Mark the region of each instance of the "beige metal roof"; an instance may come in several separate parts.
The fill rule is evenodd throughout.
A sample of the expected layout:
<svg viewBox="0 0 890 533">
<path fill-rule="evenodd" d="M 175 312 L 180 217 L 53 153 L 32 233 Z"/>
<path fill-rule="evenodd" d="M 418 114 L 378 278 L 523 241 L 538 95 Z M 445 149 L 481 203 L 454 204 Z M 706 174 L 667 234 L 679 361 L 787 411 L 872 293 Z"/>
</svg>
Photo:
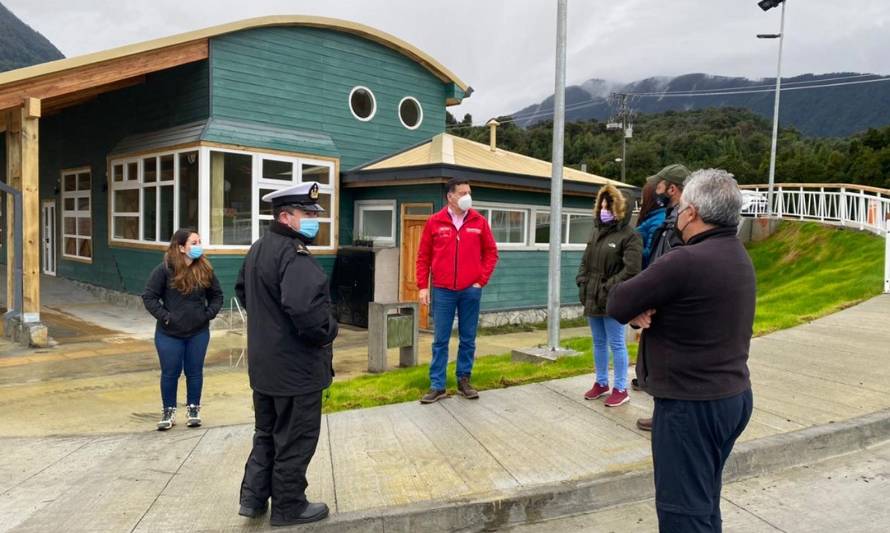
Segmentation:
<svg viewBox="0 0 890 533">
<path fill-rule="evenodd" d="M 422 64 L 444 82 L 452 82 L 465 92 L 470 88 L 451 71 L 427 54 L 410 44 L 394 36 L 362 24 L 333 18 L 306 16 L 287 16 L 283 15 L 253 18 L 216 26 L 85 55 L 45 63 L 0 73 L 0 88 L 5 85 L 108 61 L 136 55 L 151 51 L 248 29 L 277 26 L 299 26 L 332 29 L 364 37 L 395 50 Z"/>
<path fill-rule="evenodd" d="M 549 162 L 501 149 L 491 150 L 489 146 L 446 133 L 442 133 L 434 137 L 428 142 L 362 168 L 361 170 L 372 170 L 393 169 L 438 164 L 447 164 L 508 174 L 516 174 L 547 178 L 552 177 L 552 166 Z M 599 185 L 610 183 L 617 187 L 633 187 L 627 184 L 571 168 L 564 167 L 564 180 Z"/>
</svg>

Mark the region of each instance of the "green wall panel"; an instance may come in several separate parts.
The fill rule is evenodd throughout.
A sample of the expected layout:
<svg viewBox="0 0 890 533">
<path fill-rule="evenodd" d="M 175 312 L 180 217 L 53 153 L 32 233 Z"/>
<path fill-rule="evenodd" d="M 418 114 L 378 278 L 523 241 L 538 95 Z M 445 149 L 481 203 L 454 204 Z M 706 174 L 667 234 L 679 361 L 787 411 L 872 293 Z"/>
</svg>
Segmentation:
<svg viewBox="0 0 890 533">
<path fill-rule="evenodd" d="M 489 311 L 535 307 L 546 307 L 548 286 L 548 251 L 531 251 L 501 251 L 496 269 L 489 283 L 484 290 L 481 304 L 483 311 Z M 564 251 L 561 257 L 561 301 L 563 305 L 578 305 L 578 293 L 575 284 L 575 278 L 582 256 L 582 251 Z"/>
<path fill-rule="evenodd" d="M 346 170 L 416 144 L 444 131 L 446 84 L 413 60 L 380 44 L 339 31 L 298 27 L 282 27 L 247 30 L 214 38 L 211 42 L 211 70 L 212 112 L 214 116 L 262 122 L 309 131 L 315 130 L 330 135 L 341 154 L 341 169 Z M 349 110 L 348 99 L 351 89 L 359 85 L 369 88 L 375 96 L 377 109 L 373 119 L 367 122 L 358 121 Z M 404 96 L 413 96 L 422 104 L 424 119 L 418 130 L 409 130 L 399 122 L 397 106 Z"/>
</svg>

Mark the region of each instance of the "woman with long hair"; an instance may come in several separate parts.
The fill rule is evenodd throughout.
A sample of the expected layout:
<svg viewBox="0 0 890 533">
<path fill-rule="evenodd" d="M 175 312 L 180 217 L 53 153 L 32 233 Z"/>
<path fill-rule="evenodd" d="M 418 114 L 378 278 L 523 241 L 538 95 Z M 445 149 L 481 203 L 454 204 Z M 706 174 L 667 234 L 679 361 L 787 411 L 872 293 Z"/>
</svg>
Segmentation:
<svg viewBox="0 0 890 533">
<path fill-rule="evenodd" d="M 145 307 L 157 320 L 155 343 L 161 367 L 160 387 L 163 407 L 162 418 L 157 425 L 158 430 L 168 430 L 174 426 L 177 401 L 177 388 L 180 375 L 184 372 L 186 376 L 187 398 L 187 427 L 201 426 L 200 412 L 204 361 L 210 337 L 209 324 L 221 309 L 223 302 L 223 294 L 218 280 L 208 259 L 204 256 L 200 235 L 192 229 L 179 229 L 173 235 L 162 262 L 153 270 L 142 296 Z"/>
<path fill-rule="evenodd" d="M 593 344 L 595 375 L 594 386 L 583 395 L 586 400 L 593 400 L 607 395 L 604 402 L 606 407 L 617 407 L 629 401 L 627 389 L 628 357 L 624 325 L 606 314 L 606 306 L 609 293 L 614 287 L 638 274 L 641 268 L 641 238 L 628 224 L 629 215 L 625 197 L 611 183 L 599 190 L 594 207 L 594 228 L 583 255 L 576 279 L 580 299 L 591 330 Z M 614 385 L 610 394 L 609 381 L 609 351 L 612 352 L 614 363 Z"/>
<path fill-rule="evenodd" d="M 648 266 L 650 257 L 653 238 L 657 230 L 663 223 L 666 217 L 666 205 L 665 200 L 659 198 L 655 191 L 656 187 L 656 183 L 647 183 L 642 190 L 642 203 L 638 217 L 636 228 L 642 239 L 642 268 L 644 269 Z"/>
</svg>

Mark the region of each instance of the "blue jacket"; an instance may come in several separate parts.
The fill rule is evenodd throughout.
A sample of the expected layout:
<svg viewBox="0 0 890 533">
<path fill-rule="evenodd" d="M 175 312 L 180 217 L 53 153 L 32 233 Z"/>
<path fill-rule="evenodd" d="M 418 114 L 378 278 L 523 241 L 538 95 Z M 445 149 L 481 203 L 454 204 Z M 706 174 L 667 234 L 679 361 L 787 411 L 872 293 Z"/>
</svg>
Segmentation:
<svg viewBox="0 0 890 533">
<path fill-rule="evenodd" d="M 656 231 L 663 223 L 666 217 L 666 208 L 658 208 L 651 211 L 645 220 L 639 221 L 635 229 L 639 233 L 643 241 L 642 258 L 642 267 L 645 269 L 648 265 L 653 243 L 653 237 Z"/>
</svg>

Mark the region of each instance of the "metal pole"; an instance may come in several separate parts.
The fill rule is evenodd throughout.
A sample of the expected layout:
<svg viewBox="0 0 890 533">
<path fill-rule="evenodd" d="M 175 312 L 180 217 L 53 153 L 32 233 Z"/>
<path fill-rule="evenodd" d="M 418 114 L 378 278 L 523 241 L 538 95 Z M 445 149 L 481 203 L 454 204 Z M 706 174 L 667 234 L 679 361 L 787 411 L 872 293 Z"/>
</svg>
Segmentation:
<svg viewBox="0 0 890 533">
<path fill-rule="evenodd" d="M 551 189 L 548 303 L 548 346 L 551 351 L 559 349 L 561 265 L 562 180 L 563 174 L 565 99 L 567 22 L 567 0 L 558 0 L 556 62 L 554 108 Z"/>
<path fill-rule="evenodd" d="M 778 127 L 781 84 L 781 72 L 784 31 L 785 11 L 787 0 L 782 3 L 782 7 L 779 40 L 779 47 L 774 108 L 772 140 L 768 188 L 768 210 L 767 215 L 772 217 L 773 211 L 773 192 L 774 186 Z"/>
<path fill-rule="evenodd" d="M 626 119 L 627 118 L 623 119 L 622 138 L 622 157 L 621 180 L 624 183 L 626 183 L 626 146 L 627 130 Z"/>
</svg>

